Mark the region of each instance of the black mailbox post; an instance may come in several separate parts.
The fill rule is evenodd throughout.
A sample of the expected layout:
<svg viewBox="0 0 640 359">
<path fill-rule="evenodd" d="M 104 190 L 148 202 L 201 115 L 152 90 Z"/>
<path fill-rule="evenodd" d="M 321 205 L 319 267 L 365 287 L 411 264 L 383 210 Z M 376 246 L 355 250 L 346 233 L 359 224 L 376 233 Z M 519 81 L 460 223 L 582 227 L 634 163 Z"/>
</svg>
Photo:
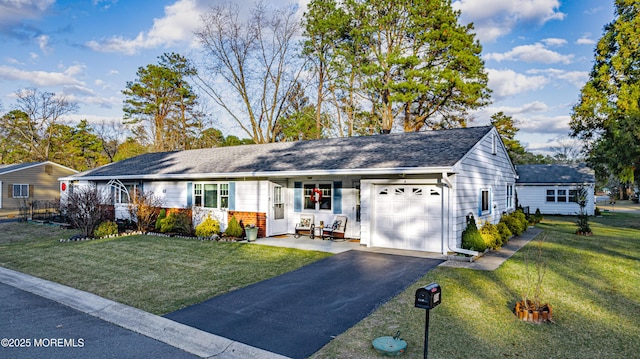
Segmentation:
<svg viewBox="0 0 640 359">
<path fill-rule="evenodd" d="M 415 294 L 415 307 L 417 308 L 426 309 L 425 329 L 424 350 L 424 359 L 427 359 L 428 355 L 428 341 L 429 319 L 429 314 L 431 309 L 432 309 L 441 303 L 441 287 L 436 283 L 432 283 L 424 287 L 418 289 Z"/>
</svg>

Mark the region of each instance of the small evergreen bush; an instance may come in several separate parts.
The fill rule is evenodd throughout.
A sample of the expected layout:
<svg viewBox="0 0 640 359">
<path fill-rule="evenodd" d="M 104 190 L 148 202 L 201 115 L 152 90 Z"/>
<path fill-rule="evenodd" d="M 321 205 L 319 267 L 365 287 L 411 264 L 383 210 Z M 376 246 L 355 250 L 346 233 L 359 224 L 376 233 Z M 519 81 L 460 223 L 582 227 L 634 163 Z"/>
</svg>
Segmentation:
<svg viewBox="0 0 640 359">
<path fill-rule="evenodd" d="M 501 220 L 496 226 L 498 231 L 500 235 L 501 246 L 508 242 L 509 238 L 513 235 L 506 224 Z"/>
<path fill-rule="evenodd" d="M 109 221 L 104 221 L 103 223 L 102 221 L 94 231 L 94 236 L 98 238 L 100 238 L 112 235 L 117 235 L 118 233 L 118 226 L 115 222 Z"/>
<path fill-rule="evenodd" d="M 501 220 L 505 223 L 513 235 L 518 236 L 522 234 L 525 230 L 528 224 L 526 217 L 522 211 L 518 210 L 510 214 L 504 215 Z"/>
<path fill-rule="evenodd" d="M 235 216 L 232 216 L 225 231 L 225 235 L 229 237 L 233 237 L 240 238 L 242 235 L 242 228 L 239 223 L 236 219 Z"/>
<path fill-rule="evenodd" d="M 468 221 L 465 229 L 462 234 L 462 248 L 472 250 L 483 252 L 487 247 L 476 225 L 475 221 L 472 216 Z"/>
<path fill-rule="evenodd" d="M 162 220 L 164 220 L 166 217 L 166 209 L 162 208 L 160 211 L 156 220 L 155 227 L 155 229 L 159 231 L 161 230 L 161 226 Z"/>
<path fill-rule="evenodd" d="M 220 231 L 220 223 L 218 220 L 214 219 L 208 214 L 204 221 L 196 226 L 195 233 L 197 237 L 202 237 L 206 238 L 211 237 L 215 234 L 218 234 Z"/>
<path fill-rule="evenodd" d="M 188 235 L 191 234 L 191 221 L 189 217 L 186 213 L 178 211 L 172 211 L 165 218 L 160 221 L 160 231 L 163 233 L 175 233 Z"/>
<path fill-rule="evenodd" d="M 487 248 L 496 249 L 500 247 L 502 243 L 499 233 L 496 226 L 491 223 L 486 221 L 480 229 L 480 233 L 483 240 Z"/>
</svg>

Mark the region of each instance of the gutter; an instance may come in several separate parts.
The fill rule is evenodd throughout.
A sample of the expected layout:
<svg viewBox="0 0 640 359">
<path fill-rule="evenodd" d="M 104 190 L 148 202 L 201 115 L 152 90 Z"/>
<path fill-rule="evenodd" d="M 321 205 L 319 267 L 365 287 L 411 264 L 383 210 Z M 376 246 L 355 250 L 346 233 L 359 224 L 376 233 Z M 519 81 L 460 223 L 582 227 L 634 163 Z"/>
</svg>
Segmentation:
<svg viewBox="0 0 640 359">
<path fill-rule="evenodd" d="M 59 180 L 71 181 L 76 180 L 99 181 L 115 179 L 126 180 L 191 180 L 215 178 L 253 178 L 257 177 L 280 178 L 284 178 L 310 176 L 337 176 L 360 175 L 402 175 L 423 174 L 444 173 L 453 171 L 453 167 L 428 167 L 424 168 L 406 167 L 402 168 L 364 169 L 347 169 L 325 170 L 298 171 L 294 170 L 285 171 L 247 172 L 211 173 L 179 174 L 160 174 L 128 175 L 70 176 L 59 178 Z"/>
<path fill-rule="evenodd" d="M 481 252 L 460 248 L 454 245 L 453 249 L 450 242 L 451 238 L 450 236 L 447 241 L 447 248 L 449 252 L 453 252 L 455 253 L 468 255 L 472 256 L 470 261 L 473 261 L 473 257 L 478 257 Z M 443 181 L 450 190 L 447 191 L 448 195 L 448 214 L 449 214 L 449 210 L 451 202 L 451 193 L 454 187 L 452 182 L 449 179 L 446 172 L 443 172 L 442 175 Z M 443 228 L 445 227 L 443 222 L 442 224 Z M 448 218 L 452 218 L 449 215 Z M 451 226 L 446 226 L 449 227 Z"/>
</svg>

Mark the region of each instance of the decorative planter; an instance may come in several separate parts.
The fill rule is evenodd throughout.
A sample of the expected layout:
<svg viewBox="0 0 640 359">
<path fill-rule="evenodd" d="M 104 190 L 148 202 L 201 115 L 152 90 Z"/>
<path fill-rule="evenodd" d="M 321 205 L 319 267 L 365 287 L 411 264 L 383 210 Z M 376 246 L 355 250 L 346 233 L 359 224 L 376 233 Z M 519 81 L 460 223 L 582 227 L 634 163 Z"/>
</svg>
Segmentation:
<svg viewBox="0 0 640 359">
<path fill-rule="evenodd" d="M 256 241 L 257 240 L 258 232 L 258 228 L 256 227 L 250 228 L 252 227 L 245 227 L 246 237 L 248 242 Z"/>
<path fill-rule="evenodd" d="M 532 302 L 528 301 L 526 306 L 521 300 L 515 304 L 514 313 L 520 320 L 524 321 L 538 324 L 545 323 L 553 323 L 552 316 L 552 307 L 547 304 L 542 305 L 536 309 Z"/>
</svg>

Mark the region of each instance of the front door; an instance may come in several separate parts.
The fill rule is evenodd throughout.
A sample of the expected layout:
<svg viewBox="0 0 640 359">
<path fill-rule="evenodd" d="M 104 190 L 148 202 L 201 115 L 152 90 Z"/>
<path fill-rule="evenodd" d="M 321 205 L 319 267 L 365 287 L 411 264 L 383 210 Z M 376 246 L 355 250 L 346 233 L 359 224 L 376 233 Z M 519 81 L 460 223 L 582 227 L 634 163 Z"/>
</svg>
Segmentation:
<svg viewBox="0 0 640 359">
<path fill-rule="evenodd" d="M 271 182 L 270 208 L 269 225 L 270 231 L 269 235 L 275 235 L 287 233 L 286 206 L 285 207 L 286 200 L 284 187 L 280 184 Z"/>
</svg>

